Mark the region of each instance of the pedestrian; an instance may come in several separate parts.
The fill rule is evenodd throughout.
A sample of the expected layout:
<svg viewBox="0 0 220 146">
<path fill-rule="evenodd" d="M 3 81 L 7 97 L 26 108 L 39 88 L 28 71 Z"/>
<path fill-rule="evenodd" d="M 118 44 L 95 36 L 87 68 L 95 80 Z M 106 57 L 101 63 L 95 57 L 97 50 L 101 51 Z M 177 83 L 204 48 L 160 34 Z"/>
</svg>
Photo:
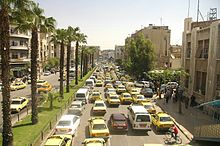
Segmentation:
<svg viewBox="0 0 220 146">
<path fill-rule="evenodd" d="M 191 97 L 190 107 L 196 106 L 195 105 L 195 96 L 193 94 Z"/>
<path fill-rule="evenodd" d="M 165 93 L 165 99 L 167 104 L 168 104 L 171 92 L 170 94 L 170 90 L 166 90 L 168 91 Z"/>
<path fill-rule="evenodd" d="M 174 90 L 172 96 L 172 100 L 174 104 L 176 101 L 176 90 Z"/>
</svg>

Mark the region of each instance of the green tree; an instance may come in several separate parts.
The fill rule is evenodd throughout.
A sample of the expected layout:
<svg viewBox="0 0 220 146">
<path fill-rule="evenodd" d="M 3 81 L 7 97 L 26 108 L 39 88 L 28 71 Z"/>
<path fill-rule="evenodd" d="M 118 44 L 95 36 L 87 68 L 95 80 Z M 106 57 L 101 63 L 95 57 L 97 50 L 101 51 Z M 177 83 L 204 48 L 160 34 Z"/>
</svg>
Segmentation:
<svg viewBox="0 0 220 146">
<path fill-rule="evenodd" d="M 63 79 L 64 71 L 64 48 L 67 43 L 67 30 L 63 29 L 57 29 L 55 33 L 52 36 L 52 37 L 51 41 L 56 43 L 60 44 L 60 97 L 63 98 L 63 83 L 64 77 Z"/>
<path fill-rule="evenodd" d="M 55 28 L 55 24 L 56 22 L 54 18 L 52 17 L 48 17 L 47 19 L 44 15 L 44 10 L 38 6 L 40 5 L 35 3 L 36 2 L 31 2 L 30 7 L 27 11 L 22 11 L 22 13 L 15 13 L 15 14 L 18 19 L 16 19 L 16 20 L 18 27 L 16 27 L 22 31 L 26 31 L 31 30 L 31 36 L 32 34 L 31 41 L 31 97 L 32 103 L 31 101 L 32 107 L 32 113 L 31 118 L 32 124 L 36 124 L 38 121 L 37 101 L 36 95 L 37 85 L 36 87 L 37 77 L 37 64 L 38 64 L 37 60 L 38 56 L 39 40 L 38 36 L 40 32 L 41 33 L 53 32 Z"/>
<path fill-rule="evenodd" d="M 86 38 L 87 36 L 82 33 L 78 32 L 77 34 L 76 32 L 76 38 L 75 39 L 76 43 L 75 54 L 75 84 L 78 85 L 78 71 L 79 57 L 78 55 L 80 54 L 78 54 L 79 50 L 79 43 L 86 43 Z"/>
<path fill-rule="evenodd" d="M 139 78 L 143 78 L 144 74 L 144 72 L 148 72 L 149 71 L 153 68 L 155 57 L 153 49 L 154 49 L 152 44 L 150 40 L 145 38 L 143 34 L 139 34 L 126 40 L 125 47 L 128 53 L 128 59 L 124 62 L 123 63 L 125 67 L 125 68 L 128 72 L 130 74 L 134 77 L 138 79 Z"/>
<path fill-rule="evenodd" d="M 70 26 L 69 26 L 67 30 L 67 39 L 68 43 L 67 48 L 67 62 L 66 66 L 67 72 L 67 80 L 66 87 L 66 91 L 69 92 L 69 77 L 70 61 L 71 45 L 72 42 L 76 40 L 76 34 L 79 30 L 79 27 L 74 28 Z"/>
</svg>

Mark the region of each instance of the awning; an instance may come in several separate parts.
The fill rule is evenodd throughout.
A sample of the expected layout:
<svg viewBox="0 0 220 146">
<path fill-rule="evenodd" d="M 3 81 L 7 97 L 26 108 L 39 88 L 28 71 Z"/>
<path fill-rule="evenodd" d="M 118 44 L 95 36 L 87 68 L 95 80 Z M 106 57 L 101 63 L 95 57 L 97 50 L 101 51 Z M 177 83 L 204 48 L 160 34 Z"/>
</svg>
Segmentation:
<svg viewBox="0 0 220 146">
<path fill-rule="evenodd" d="M 215 107 L 219 107 L 220 109 L 220 98 L 219 100 L 215 100 L 203 103 L 195 107 L 196 108 L 197 108 L 207 105 Z"/>
</svg>

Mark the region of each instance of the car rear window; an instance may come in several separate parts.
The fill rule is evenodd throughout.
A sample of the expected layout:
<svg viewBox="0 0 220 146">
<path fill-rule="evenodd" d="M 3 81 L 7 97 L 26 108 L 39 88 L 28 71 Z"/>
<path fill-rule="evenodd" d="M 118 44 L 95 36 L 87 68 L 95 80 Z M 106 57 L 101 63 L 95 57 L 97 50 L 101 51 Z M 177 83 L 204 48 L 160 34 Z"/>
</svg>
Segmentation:
<svg viewBox="0 0 220 146">
<path fill-rule="evenodd" d="M 12 104 L 21 104 L 21 101 L 12 101 L 11 105 Z"/>
<path fill-rule="evenodd" d="M 63 120 L 64 121 L 59 121 L 58 126 L 70 126 L 71 122 L 66 120 L 65 121 Z"/>
<path fill-rule="evenodd" d="M 150 116 L 148 115 L 137 115 L 136 120 L 136 122 L 150 122 Z"/>
<path fill-rule="evenodd" d="M 172 121 L 170 117 L 160 117 L 160 121 L 163 122 Z"/>
<path fill-rule="evenodd" d="M 94 124 L 93 129 L 94 130 L 106 129 L 106 125 L 104 124 Z"/>
<path fill-rule="evenodd" d="M 76 97 L 85 97 L 85 94 L 78 93 L 77 92 Z"/>
<path fill-rule="evenodd" d="M 98 107 L 104 107 L 104 104 L 102 103 L 96 103 L 95 106 Z"/>
</svg>

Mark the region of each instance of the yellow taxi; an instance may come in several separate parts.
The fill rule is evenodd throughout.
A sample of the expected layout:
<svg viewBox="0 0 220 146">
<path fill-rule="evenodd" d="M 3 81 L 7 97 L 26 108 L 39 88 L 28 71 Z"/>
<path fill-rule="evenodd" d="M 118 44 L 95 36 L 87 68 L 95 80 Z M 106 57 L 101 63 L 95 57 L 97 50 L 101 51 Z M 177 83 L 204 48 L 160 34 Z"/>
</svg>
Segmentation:
<svg viewBox="0 0 220 146">
<path fill-rule="evenodd" d="M 104 139 L 102 138 L 87 138 L 81 143 L 85 145 L 83 146 L 105 146 L 105 142 L 106 143 Z"/>
<path fill-rule="evenodd" d="M 39 85 L 37 85 L 37 89 L 38 93 L 44 92 L 45 93 L 46 93 L 52 90 L 52 85 L 48 83 L 47 84 Z"/>
<path fill-rule="evenodd" d="M 98 91 L 100 90 L 94 90 L 92 93 L 90 100 L 90 102 L 95 102 L 97 100 L 102 100 L 102 97 L 100 92 Z"/>
<path fill-rule="evenodd" d="M 107 102 L 110 106 L 111 105 L 119 106 L 120 104 L 119 96 L 118 95 L 114 93 L 110 93 L 107 97 Z"/>
<path fill-rule="evenodd" d="M 38 81 L 37 79 L 37 85 L 41 85 L 48 84 L 48 82 L 44 80 L 39 79 Z"/>
<path fill-rule="evenodd" d="M 21 81 L 17 81 L 13 83 L 12 83 L 10 87 L 11 91 L 13 91 L 21 89 L 26 88 L 27 85 L 23 82 Z"/>
<path fill-rule="evenodd" d="M 10 108 L 11 112 L 19 112 L 28 105 L 29 100 L 25 97 L 16 97 L 18 98 L 13 98 L 11 104 Z"/>
<path fill-rule="evenodd" d="M 144 95 L 139 94 L 135 94 L 132 98 L 134 103 L 139 103 L 146 102 L 147 101 L 145 97 L 144 96 Z"/>
<path fill-rule="evenodd" d="M 110 88 L 113 88 L 113 85 L 111 83 L 107 83 L 105 86 L 104 92 L 105 91 Z"/>
<path fill-rule="evenodd" d="M 89 136 L 95 138 L 102 138 L 106 140 L 108 139 L 110 134 L 107 124 L 106 125 L 104 117 L 93 117 L 89 119 Z"/>
<path fill-rule="evenodd" d="M 169 130 L 169 128 L 173 127 L 174 123 L 171 117 L 171 116 L 166 113 L 162 112 L 158 112 L 157 114 L 153 114 L 152 117 L 152 123 L 155 127 L 156 131 L 164 130 L 168 131 L 166 130 Z"/>
<path fill-rule="evenodd" d="M 126 90 L 125 86 L 121 84 L 122 85 L 118 85 L 116 89 L 117 94 L 120 94 L 126 92 Z"/>
<path fill-rule="evenodd" d="M 153 103 L 146 101 L 144 102 L 139 103 L 142 105 L 143 105 L 146 110 L 151 114 L 156 114 L 156 109 L 154 105 L 153 104 Z"/>
<path fill-rule="evenodd" d="M 97 80 L 96 83 L 96 87 L 102 87 L 103 85 L 103 84 L 102 80 Z"/>
<path fill-rule="evenodd" d="M 131 97 L 130 93 L 124 92 L 126 93 L 122 93 L 119 98 L 121 103 L 132 103 L 133 101 L 132 97 Z"/>
<path fill-rule="evenodd" d="M 130 93 L 132 97 L 138 94 L 140 94 L 140 91 L 136 88 L 132 88 L 129 93 Z"/>
<path fill-rule="evenodd" d="M 45 142 L 44 146 L 71 146 L 72 142 L 72 136 L 70 135 L 51 135 L 53 136 L 49 136 L 47 139 L 46 144 Z"/>
<path fill-rule="evenodd" d="M 106 115 L 104 114 L 108 111 L 107 110 L 106 106 L 103 100 L 96 100 L 93 105 L 92 109 L 92 113 L 95 115 Z"/>
</svg>

